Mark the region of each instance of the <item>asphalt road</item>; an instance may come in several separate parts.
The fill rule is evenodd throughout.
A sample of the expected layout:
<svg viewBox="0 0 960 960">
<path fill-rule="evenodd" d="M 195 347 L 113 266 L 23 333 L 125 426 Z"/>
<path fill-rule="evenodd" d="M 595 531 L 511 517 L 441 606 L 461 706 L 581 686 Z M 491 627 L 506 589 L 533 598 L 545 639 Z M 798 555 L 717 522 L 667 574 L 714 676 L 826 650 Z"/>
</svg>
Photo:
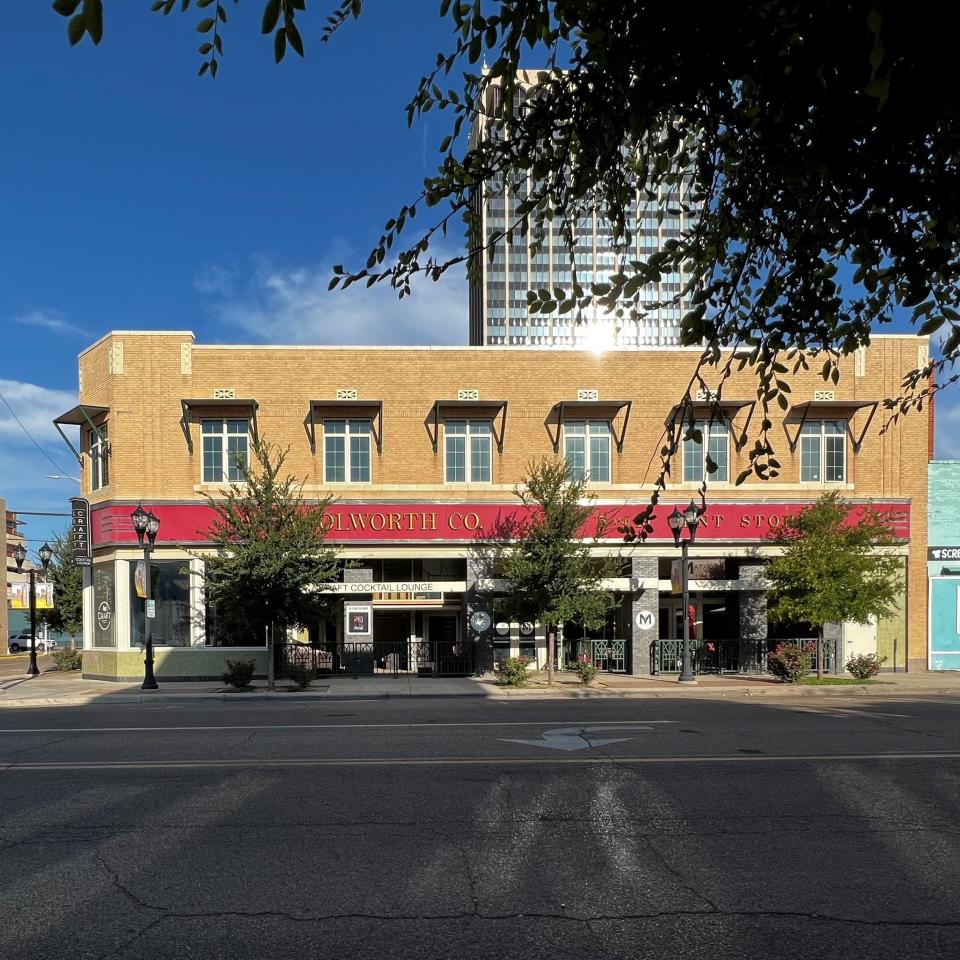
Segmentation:
<svg viewBox="0 0 960 960">
<path fill-rule="evenodd" d="M 385 702 L 112 705 L 0 711 L 0 957 L 35 958 L 528 958 L 952 958 L 960 953 L 960 699 L 846 700 L 389 701 Z"/>
</svg>

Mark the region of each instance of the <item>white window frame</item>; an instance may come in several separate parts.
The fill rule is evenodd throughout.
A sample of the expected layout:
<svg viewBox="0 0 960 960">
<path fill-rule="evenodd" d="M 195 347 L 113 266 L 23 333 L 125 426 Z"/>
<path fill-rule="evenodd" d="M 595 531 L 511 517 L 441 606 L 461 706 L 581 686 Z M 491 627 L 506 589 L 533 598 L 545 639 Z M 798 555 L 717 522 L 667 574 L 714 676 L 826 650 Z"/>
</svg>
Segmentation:
<svg viewBox="0 0 960 960">
<path fill-rule="evenodd" d="M 800 449 L 800 483 L 821 485 L 828 484 L 843 484 L 847 482 L 848 468 L 847 445 L 847 422 L 839 419 L 820 419 L 816 420 L 807 420 L 801 427 L 798 441 Z M 841 437 L 841 447 L 843 455 L 841 477 L 827 480 L 827 437 L 834 438 Z M 816 437 L 819 449 L 819 462 L 815 465 L 819 476 L 815 479 L 804 478 L 804 467 L 806 462 L 804 437 Z M 827 423 L 841 426 L 839 433 L 826 433 Z"/>
<path fill-rule="evenodd" d="M 323 465 L 324 483 L 368 484 L 372 482 L 372 450 L 371 445 L 372 423 L 369 419 L 361 418 L 332 418 L 324 420 Z M 328 455 L 327 440 L 334 437 L 343 439 L 344 477 L 340 480 L 331 480 L 328 473 L 332 465 Z M 352 459 L 352 440 L 366 440 L 366 462 L 367 478 L 355 477 Z M 343 424 L 343 430 L 332 429 L 334 424 Z M 367 426 L 365 430 L 360 427 L 361 423 Z"/>
<path fill-rule="evenodd" d="M 444 482 L 450 484 L 464 484 L 491 483 L 493 470 L 493 422 L 486 418 L 453 418 L 444 422 Z M 451 474 L 449 461 L 451 441 L 460 438 L 464 439 L 464 479 L 451 479 Z M 483 469 L 483 463 L 474 463 L 474 440 L 486 442 L 487 453 L 486 458 L 486 476 L 474 476 Z M 462 424 L 464 428 L 463 432 L 452 433 L 450 428 Z"/>
<path fill-rule="evenodd" d="M 225 417 L 227 418 L 202 418 L 200 426 L 201 442 L 201 455 L 200 459 L 201 483 L 207 484 L 238 483 L 244 482 L 242 473 L 237 469 L 237 476 L 231 479 L 230 474 L 231 466 L 229 448 L 229 438 L 241 436 L 245 438 L 245 465 L 249 467 L 250 443 L 250 420 L 246 418 Z M 222 468 L 221 476 L 217 478 L 208 478 L 206 471 L 205 457 L 206 453 L 207 439 L 216 436 L 220 441 L 220 452 Z M 242 423 L 246 426 L 243 433 L 227 431 L 230 423 Z M 219 432 L 207 432 L 206 427 L 210 424 L 219 424 L 220 428 Z"/>
<path fill-rule="evenodd" d="M 700 483 L 704 481 L 716 483 L 728 483 L 730 474 L 730 433 L 728 424 L 721 420 L 715 420 L 711 423 L 707 421 L 695 421 L 694 428 L 701 431 L 701 440 L 699 444 L 693 440 L 683 440 L 681 448 L 681 461 L 682 483 Z M 722 440 L 725 448 L 724 464 L 713 458 L 718 467 L 716 472 L 708 474 L 706 462 L 711 443 L 715 440 Z M 696 445 L 700 447 L 700 476 L 688 475 L 688 463 L 687 452 L 689 448 Z"/>
<path fill-rule="evenodd" d="M 90 464 L 90 491 L 96 491 L 109 486 L 109 454 L 108 425 L 105 423 L 89 430 L 89 441 L 87 450 Z"/>
<path fill-rule="evenodd" d="M 575 481 L 581 479 L 574 468 L 570 451 L 570 441 L 575 438 L 584 440 L 584 466 L 582 476 L 590 483 L 610 483 L 612 475 L 612 428 L 609 420 L 570 420 L 563 423 L 563 442 L 564 456 L 570 477 Z M 605 439 L 605 457 L 606 477 L 595 477 L 594 473 L 599 472 L 593 456 L 593 439 Z M 583 432 L 571 432 L 575 430 Z"/>
</svg>

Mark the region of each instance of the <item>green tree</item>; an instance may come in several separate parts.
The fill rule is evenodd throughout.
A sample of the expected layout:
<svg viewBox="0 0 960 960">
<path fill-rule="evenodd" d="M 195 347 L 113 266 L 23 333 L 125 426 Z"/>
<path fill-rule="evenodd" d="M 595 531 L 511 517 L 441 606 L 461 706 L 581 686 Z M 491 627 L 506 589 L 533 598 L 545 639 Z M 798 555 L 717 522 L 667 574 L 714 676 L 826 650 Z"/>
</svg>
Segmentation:
<svg viewBox="0 0 960 960">
<path fill-rule="evenodd" d="M 954 58 L 954 34 L 935 0 L 754 0 L 690 7 L 656 0 L 441 0 L 439 12 L 453 27 L 450 46 L 428 66 L 407 108 L 408 122 L 444 111 L 450 123 L 441 134 L 438 169 L 399 206 L 362 269 L 337 267 L 332 286 L 388 282 L 404 297 L 415 278 L 437 279 L 455 263 L 476 271 L 482 253 L 529 228 L 536 245 L 543 240 L 546 220 L 556 220 L 572 244 L 578 219 L 598 212 L 609 225 L 615 262 L 608 279 L 581 278 L 571 249 L 571 283 L 528 291 L 531 311 L 580 318 L 593 306 L 618 319 L 642 317 L 663 305 L 682 304 L 681 342 L 703 349 L 668 424 L 651 506 L 635 518 L 633 534 L 646 535 L 672 459 L 691 420 L 697 389 L 709 390 L 719 415 L 725 382 L 746 365 L 755 372 L 759 407 L 742 477 L 776 478 L 780 470 L 769 408 L 789 406 L 789 375 L 814 363 L 826 381 L 839 378 L 838 362 L 896 316 L 904 316 L 923 334 L 941 333 L 940 355 L 919 364 L 887 402 L 894 419 L 960 376 L 951 366 L 960 356 L 960 116 L 955 88 L 940 73 Z M 278 62 L 289 47 L 303 55 L 300 27 L 318 7 L 327 14 L 332 0 L 260 0 L 263 33 L 270 35 Z M 635 221 L 637 199 L 652 202 L 657 218 L 686 216 L 682 238 L 654 252 L 637 252 Z M 214 75 L 227 19 L 227 0 L 197 0 L 203 71 Z M 475 196 L 481 185 L 519 180 L 526 184 L 503 227 L 484 229 Z M 103 35 L 103 0 L 56 0 L 53 7 L 67 18 L 70 43 Z M 447 259 L 431 256 L 431 244 L 457 217 L 466 220 L 470 241 L 462 253 Z M 340 0 L 319 33 L 324 41 L 363 10 L 362 0 Z M 521 91 L 517 71 L 533 63 L 542 67 L 533 97 Z M 655 283 L 678 274 L 683 280 L 657 303 L 647 301 Z M 190 0 L 156 0 L 151 8 L 164 14 L 191 8 Z M 467 133 L 481 116 L 491 135 L 472 139 Z"/>
<path fill-rule="evenodd" d="M 49 575 L 54 587 L 54 609 L 41 612 L 41 619 L 53 630 L 69 633 L 71 636 L 82 633 L 83 583 L 82 567 L 75 564 L 70 538 L 70 532 L 69 528 L 55 536 L 51 544 L 53 555 L 49 569 Z M 71 638 L 71 648 L 76 644 Z"/>
<path fill-rule="evenodd" d="M 538 621 L 546 626 L 548 643 L 548 680 L 553 683 L 557 627 L 565 622 L 576 622 L 594 630 L 604 624 L 606 614 L 614 605 L 613 595 L 602 586 L 602 579 L 619 575 L 618 559 L 591 557 L 589 543 L 583 541 L 581 532 L 594 510 L 594 499 L 586 494 L 586 480 L 572 481 L 564 461 L 545 458 L 529 465 L 525 479 L 514 491 L 522 506 L 529 508 L 529 517 L 507 521 L 500 533 L 511 542 L 498 544 L 494 551 L 494 565 L 500 576 L 507 580 L 506 606 L 513 619 Z"/>
<path fill-rule="evenodd" d="M 216 516 L 207 537 L 217 546 L 214 554 L 204 554 L 204 582 L 208 601 L 215 605 L 218 632 L 223 629 L 253 644 L 262 643 L 266 627 L 278 627 L 282 636 L 287 627 L 313 625 L 330 611 L 329 597 L 316 589 L 337 576 L 337 553 L 326 544 L 323 518 L 331 498 L 309 503 L 301 497 L 301 482 L 283 472 L 287 452 L 262 439 L 252 441 L 253 462 L 248 466 L 240 462 L 244 479 L 230 484 L 223 495 L 208 497 Z"/>
<path fill-rule="evenodd" d="M 823 624 L 850 621 L 863 624 L 893 614 L 902 588 L 902 564 L 900 558 L 883 549 L 900 543 L 892 526 L 892 518 L 868 508 L 854 507 L 833 490 L 804 508 L 768 537 L 772 544 L 783 548 L 783 553 L 768 564 L 766 574 L 770 590 L 769 616 L 773 621 L 811 623 L 817 630 L 817 661 L 818 677 L 823 673 Z"/>
</svg>

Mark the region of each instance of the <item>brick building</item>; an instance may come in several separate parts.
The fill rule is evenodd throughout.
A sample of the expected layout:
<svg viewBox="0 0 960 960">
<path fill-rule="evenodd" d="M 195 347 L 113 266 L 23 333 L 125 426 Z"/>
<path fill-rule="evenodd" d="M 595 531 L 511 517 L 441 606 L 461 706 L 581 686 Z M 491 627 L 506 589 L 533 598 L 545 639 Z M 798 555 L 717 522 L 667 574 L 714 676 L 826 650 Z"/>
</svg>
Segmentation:
<svg viewBox="0 0 960 960">
<path fill-rule="evenodd" d="M 336 591 L 372 603 L 375 656 L 364 662 L 373 669 L 488 668 L 496 657 L 523 652 L 546 662 L 542 625 L 508 623 L 497 606 L 496 582 L 485 579 L 476 561 L 477 540 L 517 503 L 511 492 L 532 458 L 558 453 L 589 476 L 606 524 L 592 550 L 623 557 L 622 576 L 610 584 L 618 601 L 606 628 L 589 637 L 567 628 L 563 656 L 586 652 L 608 669 L 636 673 L 676 671 L 683 612 L 670 587 L 670 561 L 678 555 L 666 525 L 666 513 L 695 496 L 703 468 L 704 450 L 689 442 L 678 456 L 653 537 L 641 545 L 623 545 L 615 521 L 635 515 L 649 497 L 666 420 L 698 354 L 681 348 L 598 354 L 576 350 L 497 347 L 303 347 L 198 345 L 190 332 L 113 332 L 80 355 L 80 404 L 57 421 L 79 427 L 84 496 L 90 498 L 93 565 L 85 571 L 84 673 L 109 678 L 142 676 L 143 609 L 133 578 L 139 551 L 129 515 L 140 501 L 161 520 L 153 570 L 158 677 L 216 677 L 239 652 L 207 616 L 200 579 L 183 571 L 200 568 L 211 513 L 203 495 L 222 490 L 233 456 L 244 456 L 255 433 L 290 449 L 287 464 L 308 497 L 334 493 L 338 500 L 327 516 L 330 539 L 352 563 Z M 745 372 L 725 385 L 726 424 L 704 439 L 721 470 L 710 483 L 708 512 L 692 553 L 692 612 L 702 668 L 737 670 L 754 666 L 768 639 L 762 576 L 766 532 L 825 490 L 839 487 L 847 499 L 885 505 L 899 512 L 905 590 L 899 616 L 867 628 L 835 625 L 834 661 L 855 649 L 878 649 L 897 669 L 927 669 L 926 546 L 928 415 L 911 415 L 881 434 L 882 398 L 896 394 L 904 374 L 925 361 L 927 340 L 887 335 L 843 362 L 840 383 L 828 390 L 817 374 L 799 375 L 793 382 L 794 405 L 774 424 L 782 475 L 776 481 L 733 483 L 747 456 L 737 441 L 752 415 L 755 381 Z M 306 632 L 321 645 L 343 642 L 341 616 Z M 244 652 L 265 669 L 266 651 L 255 646 Z"/>
</svg>

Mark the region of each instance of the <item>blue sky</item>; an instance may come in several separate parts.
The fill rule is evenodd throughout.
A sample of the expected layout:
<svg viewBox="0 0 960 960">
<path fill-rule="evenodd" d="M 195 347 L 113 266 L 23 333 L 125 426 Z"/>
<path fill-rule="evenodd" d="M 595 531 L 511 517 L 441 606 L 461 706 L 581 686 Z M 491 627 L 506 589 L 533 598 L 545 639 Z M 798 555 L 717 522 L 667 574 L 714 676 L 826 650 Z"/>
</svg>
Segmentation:
<svg viewBox="0 0 960 960">
<path fill-rule="evenodd" d="M 346 25 L 329 46 L 318 41 L 327 5 L 319 2 L 301 25 L 308 54 L 274 66 L 270 40 L 259 35 L 260 0 L 231 5 L 223 66 L 216 81 L 198 78 L 196 12 L 164 18 L 150 13 L 148 0 L 107 3 L 103 44 L 68 48 L 63 20 L 42 0 L 7 5 L 0 41 L 0 319 L 6 360 L 0 371 L 0 390 L 46 453 L 36 448 L 0 403 L 0 493 L 14 510 L 61 510 L 75 488 L 70 482 L 43 479 L 54 472 L 76 475 L 76 466 L 49 421 L 75 402 L 76 354 L 108 329 L 191 329 L 202 342 L 466 342 L 467 290 L 461 273 L 417 289 L 411 299 L 399 303 L 388 289 L 327 295 L 330 268 L 336 262 L 360 263 L 399 204 L 414 197 L 447 128 L 442 115 L 408 130 L 403 109 L 438 50 L 448 48 L 451 35 L 433 0 L 368 0 L 360 21 Z M 941 403 L 939 454 L 960 457 L 960 406 Z M 60 522 L 36 518 L 26 530 L 37 546 Z"/>
</svg>

